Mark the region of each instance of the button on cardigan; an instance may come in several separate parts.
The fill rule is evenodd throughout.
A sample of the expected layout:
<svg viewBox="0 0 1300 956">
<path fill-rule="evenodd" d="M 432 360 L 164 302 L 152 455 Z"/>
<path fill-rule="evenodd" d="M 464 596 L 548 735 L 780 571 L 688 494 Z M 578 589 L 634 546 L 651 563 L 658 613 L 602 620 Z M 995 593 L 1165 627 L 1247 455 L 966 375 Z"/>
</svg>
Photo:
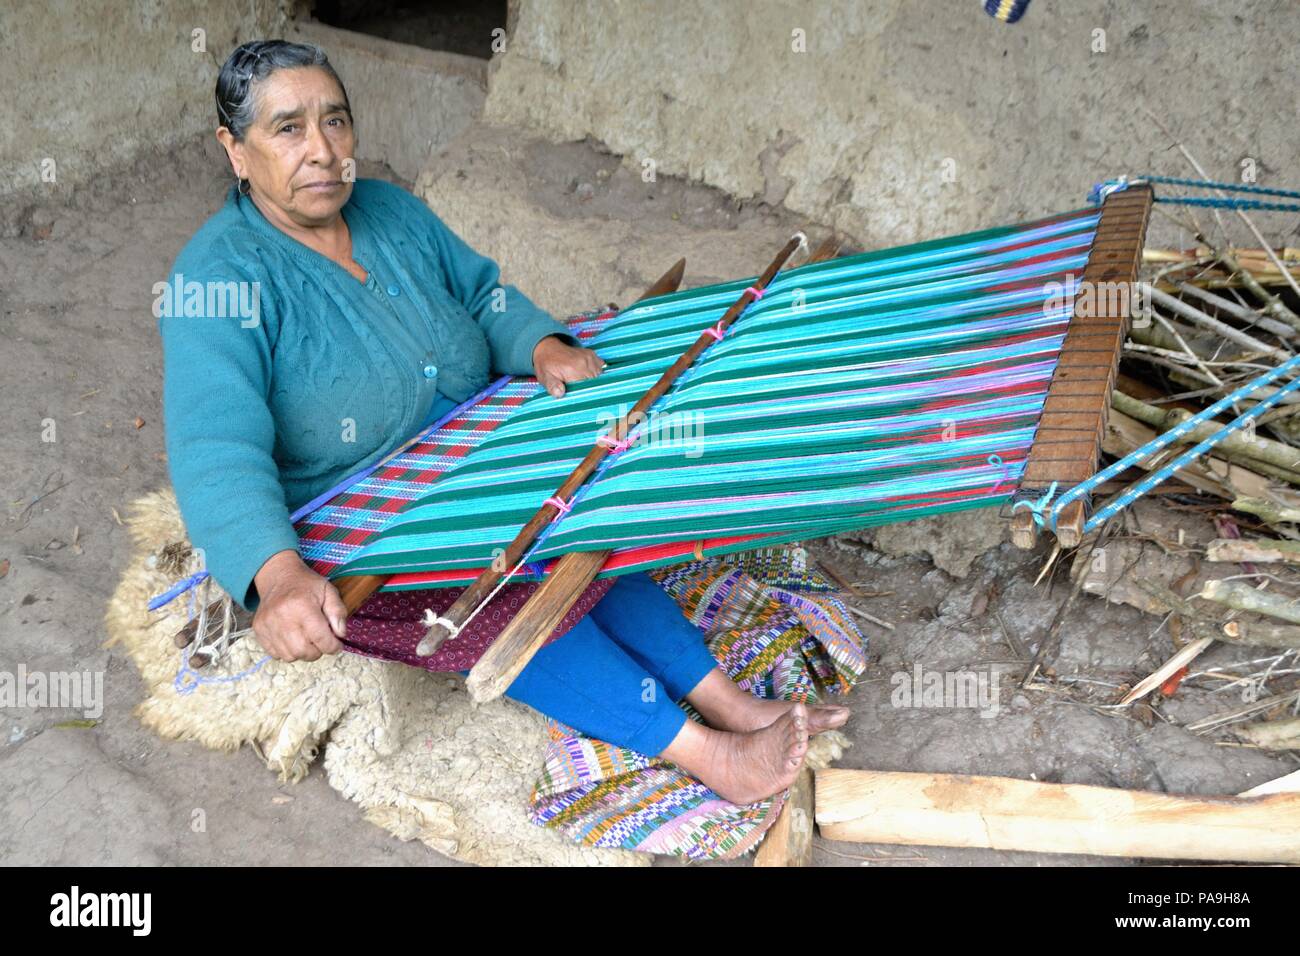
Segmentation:
<svg viewBox="0 0 1300 956">
<path fill-rule="evenodd" d="M 153 288 L 164 357 L 164 419 L 170 476 L 192 544 L 203 551 L 206 569 L 234 599 L 252 611 L 259 603 L 252 579 L 269 556 L 298 545 L 289 514 L 349 475 L 377 461 L 434 417 L 483 389 L 496 374 L 532 374 L 532 349 L 552 333 L 576 346 L 568 330 L 512 286 L 500 284 L 498 264 L 472 250 L 417 197 L 383 180 L 358 179 L 342 213 L 352 236 L 353 258 L 369 272 L 367 282 L 273 226 L 250 199 L 232 187 L 223 207 L 198 230 L 174 262 L 170 282 Z"/>
</svg>

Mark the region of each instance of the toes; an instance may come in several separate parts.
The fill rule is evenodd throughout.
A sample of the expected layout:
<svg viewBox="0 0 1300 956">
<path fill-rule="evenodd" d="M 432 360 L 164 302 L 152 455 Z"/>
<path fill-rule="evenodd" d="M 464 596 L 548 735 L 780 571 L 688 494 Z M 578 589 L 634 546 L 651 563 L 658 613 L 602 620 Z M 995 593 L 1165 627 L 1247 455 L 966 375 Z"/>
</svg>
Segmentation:
<svg viewBox="0 0 1300 956">
<path fill-rule="evenodd" d="M 786 753 L 790 756 L 802 756 L 808 750 L 808 737 L 805 735 L 791 739 L 787 738 Z"/>
<path fill-rule="evenodd" d="M 850 715 L 849 709 L 842 707 L 824 707 L 814 709 L 814 724 L 824 729 L 838 727 L 844 724 Z"/>
<path fill-rule="evenodd" d="M 786 765 L 791 770 L 796 770 L 802 763 L 807 751 L 806 741 L 787 751 Z"/>
<path fill-rule="evenodd" d="M 809 716 L 806 706 L 801 702 L 795 704 L 790 711 L 793 723 L 801 731 L 806 730 L 809 720 Z"/>
</svg>

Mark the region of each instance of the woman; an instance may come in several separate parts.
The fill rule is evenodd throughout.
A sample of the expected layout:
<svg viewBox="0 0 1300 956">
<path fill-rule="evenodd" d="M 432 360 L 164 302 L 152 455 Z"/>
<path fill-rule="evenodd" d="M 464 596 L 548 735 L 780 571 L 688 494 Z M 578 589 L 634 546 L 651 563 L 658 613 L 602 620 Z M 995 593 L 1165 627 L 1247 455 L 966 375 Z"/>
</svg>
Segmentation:
<svg viewBox="0 0 1300 956">
<path fill-rule="evenodd" d="M 383 594 L 372 597 L 349 622 L 337 589 L 300 560 L 290 511 L 372 462 L 488 384 L 490 372 L 534 375 L 558 398 L 568 383 L 596 376 L 604 364 L 513 286 L 500 286 L 498 265 L 473 251 L 414 196 L 384 181 L 352 179 L 357 134 L 345 88 L 319 48 L 259 40 L 236 48 L 220 71 L 216 89 L 219 138 L 237 179 L 222 208 L 200 228 L 175 261 L 172 281 L 185 305 L 159 316 L 165 363 L 164 411 L 171 476 L 188 530 L 214 578 L 243 606 L 255 612 L 252 629 L 267 653 L 282 661 L 310 660 L 345 649 L 436 667 L 380 636 L 402 599 Z M 592 736 L 677 763 L 732 803 L 751 803 L 789 786 L 804 759 L 809 735 L 844 723 L 847 709 L 761 700 L 742 691 L 716 666 L 700 635 L 665 593 L 642 573 L 590 589 L 588 617 L 572 614 L 508 689 L 508 695 Z M 709 724 L 690 721 L 674 701 L 686 698 Z"/>
</svg>

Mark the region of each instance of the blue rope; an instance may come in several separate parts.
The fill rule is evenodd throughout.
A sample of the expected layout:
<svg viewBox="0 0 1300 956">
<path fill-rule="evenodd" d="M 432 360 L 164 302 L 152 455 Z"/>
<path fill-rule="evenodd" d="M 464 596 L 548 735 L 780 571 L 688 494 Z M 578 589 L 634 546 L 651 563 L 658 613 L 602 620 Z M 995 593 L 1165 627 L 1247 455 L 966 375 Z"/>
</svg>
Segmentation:
<svg viewBox="0 0 1300 956">
<path fill-rule="evenodd" d="M 1029 510 L 1036 525 L 1043 527 L 1050 521 L 1049 527 L 1053 530 L 1055 529 L 1055 515 L 1045 512 L 1054 495 L 1058 484 L 1054 481 L 1041 498 L 1036 501 L 1023 500 L 1015 502 L 1012 506 L 1013 512 L 1022 508 Z"/>
<path fill-rule="evenodd" d="M 166 591 L 150 600 L 147 606 L 147 611 L 154 611 L 164 606 L 177 597 L 201 583 L 210 576 L 207 571 L 200 571 L 178 582 Z"/>
<path fill-rule="evenodd" d="M 172 683 L 178 695 L 185 696 L 191 694 L 204 684 L 232 683 L 257 672 L 272 656 L 267 654 L 254 664 L 238 674 L 221 677 L 204 677 L 189 666 L 188 658 L 183 648 L 180 653 L 181 664 Z M 196 615 L 195 598 L 195 582 L 190 579 L 184 579 L 167 592 L 150 602 L 150 610 L 154 610 L 183 593 L 188 592 L 188 620 L 193 620 Z M 200 572 L 190 578 L 206 577 L 208 572 Z"/>
<path fill-rule="evenodd" d="M 1291 212 L 1300 210 L 1300 204 L 1294 203 L 1283 203 L 1246 199 L 1207 197 L 1160 197 L 1156 201 L 1172 204 L 1177 204 L 1190 206 Z"/>
<path fill-rule="evenodd" d="M 1103 181 L 1094 185 L 1088 194 L 1087 201 L 1093 204 L 1101 204 L 1110 193 L 1124 190 L 1131 185 L 1135 185 L 1140 180 L 1129 180 L 1128 176 L 1121 175 L 1120 177 Z"/>
<path fill-rule="evenodd" d="M 1300 356 L 1296 356 L 1275 368 L 1271 369 L 1169 430 L 1062 494 L 1047 511 L 1042 510 L 1056 485 L 1037 503 L 1019 502 L 1012 508 L 1025 507 L 1034 512 L 1036 522 L 1055 530 L 1057 517 L 1065 506 L 1087 494 L 1100 484 L 1115 477 L 1131 466 L 1173 443 L 1199 424 L 1220 414 L 1259 388 L 1291 372 L 1300 371 Z M 1091 530 L 1116 512 L 1142 495 L 1212 447 L 1233 431 L 1274 405 L 1285 395 L 1300 387 L 1300 378 L 1296 378 L 1242 414 L 1173 462 L 1154 472 L 1090 518 L 1085 524 L 1085 530 Z"/>
<path fill-rule="evenodd" d="M 1300 389 L 1300 377 L 1278 389 L 1273 395 L 1267 397 L 1212 435 L 1200 442 L 1168 464 L 1150 474 L 1140 482 L 1127 489 L 1111 502 L 1094 514 L 1084 525 L 1084 531 L 1091 531 L 1122 509 L 1207 451 L 1232 432 L 1279 402 L 1286 395 Z"/>
<path fill-rule="evenodd" d="M 181 664 L 174 680 L 174 687 L 178 695 L 185 696 L 190 694 L 197 690 L 199 686 L 206 684 L 234 683 L 258 671 L 272 657 L 268 654 L 240 673 L 221 677 L 204 677 L 190 667 L 184 651 L 181 650 Z"/>
<path fill-rule="evenodd" d="M 1146 182 L 1202 188 L 1215 188 L 1225 191 L 1234 191 L 1257 194 L 1279 196 L 1300 199 L 1300 191 L 1294 190 L 1274 189 L 1253 185 L 1228 183 L 1160 176 L 1147 175 L 1142 177 Z"/>
<path fill-rule="evenodd" d="M 1088 201 L 1099 205 L 1109 194 L 1143 182 L 1157 184 L 1175 185 L 1195 188 L 1287 197 L 1300 199 L 1300 191 L 1269 188 L 1249 185 L 1148 175 L 1133 179 L 1123 176 L 1095 184 L 1089 192 Z M 1300 210 L 1300 204 L 1271 202 L 1229 197 L 1177 197 L 1157 196 L 1154 201 L 1192 206 L 1291 212 Z"/>
</svg>

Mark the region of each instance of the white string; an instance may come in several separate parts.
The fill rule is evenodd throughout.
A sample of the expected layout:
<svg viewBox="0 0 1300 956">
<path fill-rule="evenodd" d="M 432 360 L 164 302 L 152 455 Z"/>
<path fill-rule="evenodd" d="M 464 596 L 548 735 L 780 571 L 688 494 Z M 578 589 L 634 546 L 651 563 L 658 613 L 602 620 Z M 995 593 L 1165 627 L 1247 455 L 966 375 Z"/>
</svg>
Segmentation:
<svg viewBox="0 0 1300 956">
<path fill-rule="evenodd" d="M 423 622 L 426 626 L 434 626 L 441 625 L 449 631 L 448 640 L 457 638 L 460 634 L 491 601 L 518 571 L 527 563 L 529 554 L 525 554 L 520 560 L 513 570 L 506 573 L 492 591 L 478 604 L 475 609 L 459 627 L 447 618 L 437 615 L 429 608 L 425 608 L 425 618 Z"/>
<path fill-rule="evenodd" d="M 457 636 L 454 622 L 447 618 L 437 615 L 430 608 L 426 608 L 424 618 L 422 623 L 425 627 L 444 626 L 451 632 L 449 639 Z"/>
</svg>

